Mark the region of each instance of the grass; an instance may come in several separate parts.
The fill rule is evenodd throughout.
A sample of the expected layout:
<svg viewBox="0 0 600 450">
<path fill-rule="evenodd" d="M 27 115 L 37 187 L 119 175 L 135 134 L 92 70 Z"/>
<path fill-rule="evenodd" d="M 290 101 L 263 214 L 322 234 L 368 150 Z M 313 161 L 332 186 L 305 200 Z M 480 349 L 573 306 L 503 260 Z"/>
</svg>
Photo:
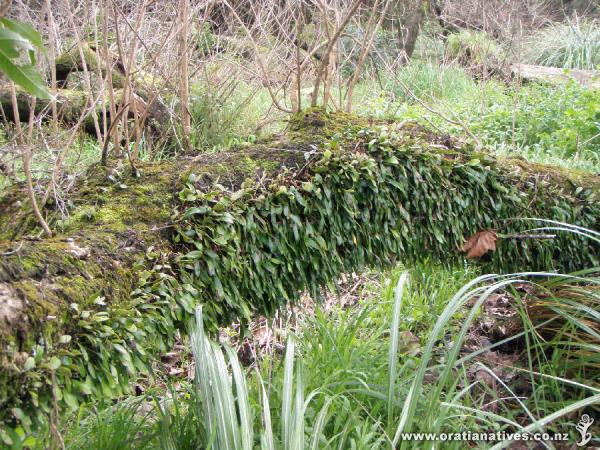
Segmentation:
<svg viewBox="0 0 600 450">
<path fill-rule="evenodd" d="M 426 262 L 409 270 L 399 268 L 382 279 L 381 295 L 363 298 L 356 307 L 304 315 L 296 331 L 287 330 L 285 355 L 267 354 L 251 368 L 242 367 L 235 352 L 228 345 L 215 343 L 202 329 L 202 312 L 199 308 L 191 342 L 195 364 L 195 381 L 165 388 L 158 387 L 141 397 L 125 399 L 114 404 L 82 408 L 77 415 L 62 423 L 62 433 L 67 449 L 99 448 L 230 449 L 379 448 L 432 448 L 433 442 L 406 442 L 404 432 L 452 432 L 535 431 L 568 433 L 572 443 L 579 437 L 574 427 L 583 411 L 594 417 L 600 410 L 600 359 L 600 268 L 596 268 L 576 274 L 534 273 L 478 276 L 471 266 L 449 268 Z M 518 329 L 508 336 L 473 348 L 466 346 L 471 334 L 480 327 L 487 314 L 481 305 L 492 304 L 502 298 L 512 298 L 512 309 L 518 312 Z M 600 242 L 600 234 L 555 223 L 542 223 L 543 230 L 570 229 Z M 496 355 L 514 356 L 505 371 L 499 370 Z M 464 448 L 465 442 L 445 442 L 444 448 Z M 486 448 L 496 444 L 479 442 Z"/>
<path fill-rule="evenodd" d="M 393 112 L 398 103 L 416 104 L 415 96 L 428 103 L 443 100 L 451 102 L 460 101 L 472 96 L 473 92 L 478 91 L 478 84 L 467 74 L 465 70 L 457 66 L 440 64 L 424 61 L 414 61 L 393 76 L 389 74 L 383 75 L 378 79 L 377 74 L 372 74 L 369 81 L 362 82 L 357 89 L 356 109 L 358 113 L 362 112 L 382 116 L 388 115 Z M 383 98 L 387 102 L 377 105 L 372 102 Z M 409 87 L 412 93 L 408 93 L 404 87 Z"/>
<path fill-rule="evenodd" d="M 520 155 L 531 161 L 575 168 L 596 173 L 600 172 L 600 96 L 598 90 L 587 90 L 573 82 L 565 85 L 549 86 L 533 84 L 524 86 L 508 85 L 496 80 L 475 82 L 462 67 L 415 62 L 381 84 L 371 81 L 363 83 L 357 90 L 357 112 L 397 120 L 414 120 L 442 132 L 472 140 L 467 130 L 478 138 L 485 147 L 501 155 Z"/>
<path fill-rule="evenodd" d="M 58 421 L 66 449 L 183 449 L 214 448 L 218 449 L 433 448 L 433 443 L 405 441 L 403 432 L 442 432 L 539 431 L 569 433 L 571 445 L 579 437 L 574 427 L 583 411 L 600 418 L 600 268 L 573 274 L 536 273 L 479 276 L 474 266 L 442 267 L 430 261 L 382 275 L 380 293 L 365 295 L 356 307 L 301 315 L 299 327 L 282 329 L 287 343 L 284 354 L 267 353 L 250 368 L 242 367 L 234 350 L 205 334 L 200 309 L 190 343 L 195 363 L 195 379 L 153 384 L 143 396 L 122 398 L 116 402 L 84 406 Z M 467 129 L 497 155 L 519 155 L 534 161 L 600 173 L 600 92 L 586 90 L 573 83 L 559 86 L 506 84 L 495 79 L 476 81 L 462 66 L 438 61 L 453 60 L 463 65 L 484 64 L 499 58 L 500 50 L 483 34 L 467 32 L 451 36 L 446 47 L 427 36 L 419 41 L 420 57 L 394 73 L 366 67 L 367 77 L 356 87 L 354 112 L 398 120 L 415 120 L 440 131 L 470 139 Z M 273 111 L 267 88 L 249 82 L 236 80 L 216 86 L 191 86 L 192 144 L 200 153 L 221 151 L 282 129 L 284 115 Z M 531 36 L 523 62 L 568 68 L 595 69 L 600 67 L 600 31 L 598 21 L 573 21 L 551 25 Z M 508 298 L 519 328 L 509 335 L 469 347 L 470 334 L 488 318 L 484 305 Z M 77 173 L 99 161 L 101 148 L 93 138 L 83 138 L 75 143 L 64 162 L 69 174 Z M 46 177 L 56 154 L 42 145 L 35 153 L 34 178 Z M 49 430 L 15 444 L 15 448 L 48 448 Z M 543 230 L 584 233 L 599 242 L 599 234 L 545 222 Z M 145 142 L 140 143 L 141 160 L 166 157 L 160 152 L 151 155 Z M 464 448 L 464 442 L 447 442 L 443 448 Z M 0 146 L 9 144 L 4 131 L 0 128 Z M 11 183 L 0 175 L 0 193 Z M 393 54 L 394 48 L 382 48 L 381 52 Z M 307 88 L 302 104 L 309 104 Z M 389 36 L 381 36 L 381 48 Z"/>
<path fill-rule="evenodd" d="M 524 49 L 523 62 L 567 69 L 579 69 L 592 70 L 600 68 L 600 20 L 585 20 L 576 17 L 563 23 L 554 23 L 533 34 L 525 44 Z"/>
<path fill-rule="evenodd" d="M 472 266 L 447 268 L 428 261 L 407 271 L 404 267 L 382 277 L 380 295 L 366 295 L 356 307 L 302 315 L 298 329 L 285 329 L 285 355 L 266 354 L 250 369 L 242 367 L 233 348 L 217 343 L 203 331 L 200 309 L 190 344 L 195 362 L 194 381 L 179 380 L 171 385 L 155 383 L 144 396 L 122 398 L 114 404 L 85 405 L 58 423 L 66 448 L 71 449 L 181 449 L 214 448 L 218 449 L 433 448 L 433 442 L 409 442 L 402 438 L 405 432 L 443 432 L 540 431 L 568 433 L 572 443 L 578 437 L 574 427 L 583 411 L 598 418 L 600 399 L 600 268 L 568 275 L 538 273 L 480 276 Z M 600 95 L 573 84 L 562 86 L 511 86 L 494 80 L 476 81 L 461 67 L 417 60 L 394 74 L 373 73 L 356 87 L 356 112 L 383 118 L 418 121 L 443 132 L 468 137 L 465 128 L 477 136 L 485 146 L 500 155 L 520 155 L 534 161 L 600 172 Z M 262 128 L 264 132 L 280 131 L 281 121 L 264 125 L 264 117 L 281 118 L 268 112 L 270 99 L 266 90 L 240 81 L 231 89 L 216 93 L 194 85 L 192 99 L 193 145 L 202 151 L 220 151 L 241 143 L 254 141 Z M 473 349 L 468 345 L 470 334 L 487 314 L 482 306 L 501 298 L 512 299 L 511 308 L 518 313 L 518 330 L 498 341 L 489 340 Z M 99 160 L 100 150 L 94 139 L 82 139 L 65 162 L 71 174 Z M 586 46 L 581 54 L 571 48 L 546 54 L 563 56 L 563 65 L 581 67 L 591 53 Z M 24 443 L 28 448 L 46 448 L 51 434 L 42 432 L 37 438 L 29 436 Z M 35 176 L 43 176 L 51 155 L 43 150 L 36 155 Z M 599 234 L 547 222 L 544 228 L 588 234 L 589 239 L 600 240 Z M 154 158 L 143 143 L 139 150 L 141 159 Z M 464 448 L 464 442 L 446 442 L 444 448 Z M 0 192 L 7 181 L 0 176 Z M 547 64 L 558 64 L 548 56 Z"/>
<path fill-rule="evenodd" d="M 67 184 L 73 181 L 73 177 L 84 172 L 93 164 L 99 162 L 101 153 L 101 148 L 96 139 L 83 134 L 80 138 L 76 139 L 72 147 L 67 151 L 63 166 L 67 171 L 63 175 Z M 36 140 L 34 157 L 32 163 L 32 177 L 34 181 L 40 180 L 44 182 L 50 178 L 55 160 L 61 148 L 55 148 L 51 138 L 40 136 L 48 131 L 44 128 Z M 0 172 L 0 195 L 16 181 L 23 182 L 25 178 L 22 168 L 21 154 L 17 153 L 7 154 L 6 159 L 0 161 L 5 163 L 11 170 L 11 176 L 5 176 Z M 2 131 L 0 127 L 0 149 L 9 143 L 8 139 L 3 141 Z M 54 139 L 58 142 L 67 137 L 55 135 Z"/>
<path fill-rule="evenodd" d="M 241 80 L 215 90 L 214 86 L 209 87 L 198 85 L 193 86 L 191 98 L 192 132 L 190 139 L 194 148 L 200 151 L 218 151 L 227 149 L 245 142 L 253 142 L 261 135 L 277 132 L 281 130 L 281 114 L 271 111 L 271 99 L 266 88 L 252 85 Z"/>
<path fill-rule="evenodd" d="M 476 136 L 484 146 L 500 155 L 519 155 L 531 161 L 574 168 L 596 173 L 600 172 L 600 95 L 598 90 L 586 90 L 573 83 L 559 86 L 529 85 L 524 86 L 508 85 L 496 80 L 475 81 L 463 67 L 416 58 L 411 64 L 393 73 L 383 72 L 370 68 L 364 80 L 356 86 L 354 109 L 356 113 L 397 120 L 415 120 L 442 132 L 471 139 L 466 129 Z M 236 81 L 233 85 L 227 84 L 218 89 L 209 90 L 198 85 L 192 86 L 191 108 L 193 128 L 191 143 L 199 152 L 213 152 L 225 150 L 237 145 L 254 142 L 259 137 L 282 131 L 284 115 L 271 109 L 271 100 L 266 88 L 243 81 Z M 69 174 L 80 173 L 100 158 L 101 148 L 92 137 L 78 139 L 67 155 L 65 166 Z M 33 165 L 34 179 L 47 177 L 55 154 L 43 144 L 36 150 Z M 140 156 L 142 160 L 170 157 L 172 149 L 153 149 L 151 156 L 144 141 L 140 146 Z M 10 179 L 0 174 L 0 193 L 10 185 Z M 24 178 L 19 173 L 20 161 L 16 163 L 17 179 Z M 304 93 L 303 104 L 309 105 L 307 89 Z M 6 137 L 1 134 L 0 145 L 5 145 Z"/>
</svg>

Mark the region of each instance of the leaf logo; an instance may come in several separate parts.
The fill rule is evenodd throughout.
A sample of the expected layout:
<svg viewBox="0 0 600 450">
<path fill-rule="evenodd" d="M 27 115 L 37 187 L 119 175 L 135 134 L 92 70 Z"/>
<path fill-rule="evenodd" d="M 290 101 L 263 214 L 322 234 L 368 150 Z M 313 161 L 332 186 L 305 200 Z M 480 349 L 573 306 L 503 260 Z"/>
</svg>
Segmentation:
<svg viewBox="0 0 600 450">
<path fill-rule="evenodd" d="M 592 436 L 588 431 L 588 430 L 595 420 L 585 413 L 581 418 L 579 422 L 576 426 L 576 429 L 580 432 L 581 436 L 581 440 L 576 444 L 581 447 L 587 444 L 591 440 Z"/>
</svg>

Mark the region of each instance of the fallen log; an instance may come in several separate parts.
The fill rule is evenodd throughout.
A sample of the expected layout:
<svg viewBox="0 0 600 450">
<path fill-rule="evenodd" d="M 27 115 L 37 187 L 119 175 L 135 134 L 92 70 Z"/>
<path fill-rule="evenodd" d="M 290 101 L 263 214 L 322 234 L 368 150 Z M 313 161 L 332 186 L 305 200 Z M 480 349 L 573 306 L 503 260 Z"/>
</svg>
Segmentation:
<svg viewBox="0 0 600 450">
<path fill-rule="evenodd" d="M 355 116 L 310 110 L 295 117 L 285 135 L 225 153 L 141 165 L 141 176 L 108 180 L 96 167 L 73 194 L 69 221 L 49 220 L 57 233 L 52 239 L 33 240 L 34 222 L 15 234 L 14 217 L 18 210 L 18 190 L 1 200 L 0 236 L 14 235 L 14 241 L 0 241 L 0 380 L 0 412 L 5 427 L 29 426 L 43 420 L 54 401 L 62 408 L 76 408 L 81 398 L 117 395 L 128 390 L 133 377 L 146 371 L 153 357 L 171 348 L 177 330 L 183 331 L 197 304 L 203 303 L 209 329 L 255 313 L 270 314 L 287 303 L 296 301 L 305 289 L 317 297 L 321 286 L 334 284 L 340 274 L 370 266 L 386 267 L 399 260 L 407 263 L 428 257 L 455 262 L 466 238 L 481 230 L 501 230 L 505 235 L 534 226 L 520 217 L 541 217 L 597 229 L 600 221 L 600 179 L 596 176 L 528 163 L 521 159 L 498 160 L 445 136 L 438 136 L 412 124 L 374 124 Z M 598 245 L 580 237 L 557 233 L 556 240 L 502 240 L 485 263 L 491 270 L 575 270 L 598 264 Z"/>
<path fill-rule="evenodd" d="M 125 69 L 121 61 L 114 54 L 107 57 L 102 57 L 95 47 L 87 44 L 82 44 L 81 53 L 79 47 L 75 46 L 61 54 L 56 58 L 55 62 L 56 78 L 58 87 L 64 89 L 68 87 L 69 74 L 84 71 L 84 60 L 85 62 L 85 68 L 92 73 L 99 73 L 104 77 L 106 77 L 108 70 L 112 68 L 111 75 L 114 88 L 123 88 Z"/>
<path fill-rule="evenodd" d="M 552 84 L 562 83 L 573 80 L 585 87 L 593 89 L 600 88 L 600 71 L 569 69 L 523 64 L 512 64 L 510 68 L 512 76 L 527 81 L 551 83 Z"/>
<path fill-rule="evenodd" d="M 94 116 L 102 128 L 104 119 L 103 110 L 109 111 L 109 94 L 106 88 L 101 91 L 103 84 L 95 82 L 91 94 L 80 89 L 70 88 L 68 82 L 71 74 L 83 72 L 84 68 L 78 46 L 58 56 L 55 63 L 58 89 L 54 100 L 57 104 L 59 122 L 68 126 L 76 125 L 82 116 L 86 116 L 81 124 L 83 131 L 95 135 Z M 146 117 L 149 125 L 155 130 L 163 128 L 170 118 L 170 114 L 153 82 L 153 78 L 142 70 L 131 77 L 133 94 L 130 93 L 128 114 L 131 118 L 137 113 L 139 117 Z M 123 97 L 125 81 L 125 73 L 123 65 L 115 56 L 111 56 L 110 61 L 102 57 L 90 46 L 84 45 L 82 50 L 87 70 L 92 74 L 100 74 L 105 77 L 110 67 L 112 67 L 111 75 L 115 106 L 118 108 L 123 106 Z M 0 85 L 0 120 L 15 122 L 12 99 L 12 91 L 9 85 Z M 31 96 L 22 90 L 17 88 L 17 107 L 20 121 L 27 121 L 31 111 Z M 44 121 L 52 120 L 50 99 L 36 99 L 34 114 Z"/>
<path fill-rule="evenodd" d="M 58 121 L 67 126 L 72 126 L 79 123 L 81 117 L 85 116 L 80 125 L 85 132 L 95 135 L 94 116 L 95 116 L 102 130 L 104 123 L 104 109 L 107 114 L 107 127 L 110 127 L 109 98 L 106 92 L 99 95 L 89 94 L 82 91 L 70 89 L 57 89 L 55 100 L 57 105 Z M 136 114 L 146 117 L 149 124 L 155 129 L 163 127 L 169 117 L 168 112 L 159 100 L 151 99 L 149 103 L 139 95 L 133 94 L 129 103 L 128 117 L 133 118 Z M 15 122 L 15 115 L 12 99 L 12 92 L 9 86 L 0 86 L 0 121 Z M 32 101 L 32 96 L 20 89 L 16 89 L 17 109 L 20 121 L 27 121 L 30 116 Z M 52 119 L 51 108 L 51 100 L 37 98 L 35 104 L 34 115 L 45 122 Z M 114 93 L 114 101 L 117 106 L 122 105 L 124 89 L 116 89 Z"/>
</svg>

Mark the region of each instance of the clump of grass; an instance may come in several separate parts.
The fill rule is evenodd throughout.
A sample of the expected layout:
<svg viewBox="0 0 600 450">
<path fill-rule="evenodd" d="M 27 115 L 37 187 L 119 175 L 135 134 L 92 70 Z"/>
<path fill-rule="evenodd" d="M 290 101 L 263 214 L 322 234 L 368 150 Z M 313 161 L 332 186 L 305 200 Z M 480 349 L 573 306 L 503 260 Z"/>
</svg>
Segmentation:
<svg viewBox="0 0 600 450">
<path fill-rule="evenodd" d="M 63 447 L 69 449 L 91 449 L 118 450 L 128 448 L 144 448 L 156 438 L 154 416 L 142 409 L 143 398 L 125 398 L 114 404 L 102 404 L 96 405 L 91 408 L 83 406 L 72 416 L 68 418 L 65 424 L 68 428 L 68 433 L 54 433 L 54 440 L 49 437 L 53 435 L 48 429 L 42 439 L 36 439 L 30 437 L 20 444 L 17 439 L 13 439 L 15 445 L 11 448 L 24 448 L 32 450 Z M 56 441 L 63 440 L 59 446 L 53 447 L 48 445 L 50 440 Z"/>
<path fill-rule="evenodd" d="M 423 61 L 413 61 L 394 74 L 390 74 L 378 81 L 374 79 L 364 81 L 357 85 L 355 93 L 355 112 L 381 118 L 394 118 L 407 107 L 417 104 L 418 99 L 430 104 L 442 101 L 453 103 L 472 98 L 479 88 L 477 84 L 463 68 L 452 65 L 441 65 Z M 406 88 L 410 87 L 410 93 Z"/>
<path fill-rule="evenodd" d="M 429 62 L 416 62 L 403 69 L 400 73 L 399 78 L 404 86 L 409 86 L 412 93 L 411 95 L 396 82 L 392 81 L 397 100 L 405 101 L 411 103 L 415 102 L 414 96 L 427 101 L 436 100 L 455 101 L 467 96 L 472 92 L 477 89 L 477 83 L 461 68 L 449 65 L 440 65 Z"/>
<path fill-rule="evenodd" d="M 265 119 L 270 111 L 271 98 L 265 88 L 257 87 L 243 81 L 236 81 L 219 87 L 195 85 L 192 90 L 190 110 L 192 118 L 192 132 L 190 139 L 193 147 L 198 151 L 218 151 L 245 142 L 254 142 L 261 133 L 277 131 L 277 114 L 272 114 L 270 119 Z"/>
<path fill-rule="evenodd" d="M 600 20 L 584 20 L 576 18 L 562 23 L 554 23 L 533 34 L 524 47 L 523 62 L 547 66 L 574 69 L 584 69 L 591 70 L 600 68 Z"/>
</svg>

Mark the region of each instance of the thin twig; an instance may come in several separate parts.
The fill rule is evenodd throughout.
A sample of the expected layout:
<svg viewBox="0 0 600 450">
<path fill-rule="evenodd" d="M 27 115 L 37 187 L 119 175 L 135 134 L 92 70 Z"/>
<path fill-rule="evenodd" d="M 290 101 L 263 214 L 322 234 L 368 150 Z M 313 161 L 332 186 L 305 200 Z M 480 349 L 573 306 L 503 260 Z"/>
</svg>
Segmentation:
<svg viewBox="0 0 600 450">
<path fill-rule="evenodd" d="M 553 234 L 534 234 L 520 233 L 517 233 L 513 234 L 508 234 L 504 235 L 500 234 L 498 236 L 499 238 L 508 239 L 555 239 L 557 236 Z"/>
<path fill-rule="evenodd" d="M 35 216 L 39 224 L 42 228 L 48 237 L 52 237 L 52 233 L 40 211 L 35 196 L 32 179 L 31 172 L 31 149 L 27 146 L 23 146 L 23 170 L 25 174 L 26 178 L 27 191 L 31 206 Z"/>
<path fill-rule="evenodd" d="M 21 249 L 23 245 L 23 241 L 21 241 L 16 249 L 6 252 L 1 253 L 2 256 L 9 256 L 17 253 L 20 252 Z"/>
</svg>

